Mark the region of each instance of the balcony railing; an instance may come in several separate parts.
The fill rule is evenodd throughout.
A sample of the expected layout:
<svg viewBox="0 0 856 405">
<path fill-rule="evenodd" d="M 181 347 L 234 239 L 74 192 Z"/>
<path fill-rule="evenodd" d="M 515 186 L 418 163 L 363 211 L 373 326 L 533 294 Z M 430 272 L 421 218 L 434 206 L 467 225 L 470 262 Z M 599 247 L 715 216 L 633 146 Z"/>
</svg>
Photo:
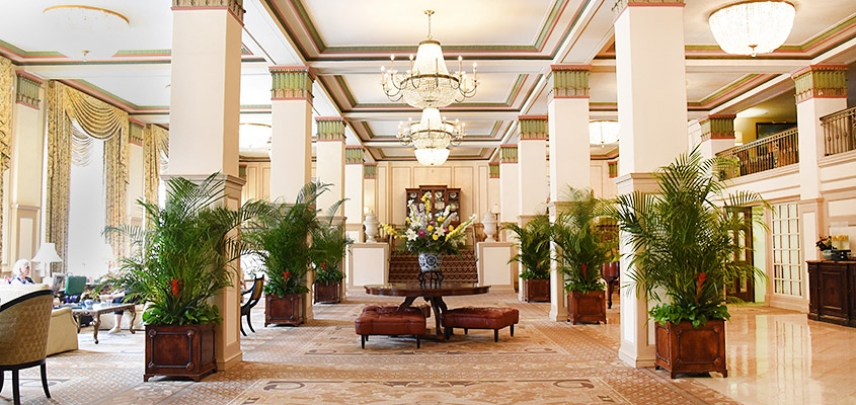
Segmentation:
<svg viewBox="0 0 856 405">
<path fill-rule="evenodd" d="M 825 156 L 851 151 L 856 149 L 856 107 L 844 110 L 822 117 L 821 121 L 824 131 Z"/>
<path fill-rule="evenodd" d="M 733 158 L 739 162 L 739 167 L 733 169 L 726 177 L 730 178 L 747 175 L 799 163 L 798 134 L 797 128 L 793 128 L 740 146 L 720 152 L 717 156 Z"/>
</svg>

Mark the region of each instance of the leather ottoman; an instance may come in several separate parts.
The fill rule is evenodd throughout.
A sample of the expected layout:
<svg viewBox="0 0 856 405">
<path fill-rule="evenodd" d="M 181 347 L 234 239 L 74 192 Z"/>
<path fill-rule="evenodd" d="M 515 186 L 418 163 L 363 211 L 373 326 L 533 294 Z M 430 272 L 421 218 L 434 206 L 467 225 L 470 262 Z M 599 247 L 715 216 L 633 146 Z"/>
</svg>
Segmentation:
<svg viewBox="0 0 856 405">
<path fill-rule="evenodd" d="M 448 310 L 443 314 L 442 325 L 444 329 L 446 340 L 450 338 L 454 328 L 463 328 L 466 335 L 469 329 L 490 329 L 494 330 L 494 341 L 498 342 L 498 330 L 510 325 L 510 335 L 513 336 L 514 332 L 514 324 L 519 323 L 519 310 L 512 308 L 487 308 L 468 307 Z"/>
<path fill-rule="evenodd" d="M 395 310 L 390 311 L 382 310 L 366 310 L 355 320 L 355 330 L 357 334 L 361 336 L 361 346 L 364 350 L 369 335 L 414 335 L 417 340 L 417 348 L 421 348 L 421 336 L 426 333 L 426 328 L 425 317 L 418 308 L 409 309 L 402 312 Z"/>
</svg>

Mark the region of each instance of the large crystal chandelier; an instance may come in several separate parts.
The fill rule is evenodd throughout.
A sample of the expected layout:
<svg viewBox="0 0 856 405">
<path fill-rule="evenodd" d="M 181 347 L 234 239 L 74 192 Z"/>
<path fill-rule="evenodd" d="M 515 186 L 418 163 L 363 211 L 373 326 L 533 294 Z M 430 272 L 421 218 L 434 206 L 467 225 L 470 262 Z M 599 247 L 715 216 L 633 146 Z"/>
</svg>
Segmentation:
<svg viewBox="0 0 856 405">
<path fill-rule="evenodd" d="M 55 5 L 42 10 L 46 26 L 51 28 L 51 33 L 56 35 L 53 39 L 55 49 L 69 58 L 83 60 L 102 60 L 111 58 L 121 47 L 129 29 L 129 21 L 127 17 L 114 11 L 97 7 L 82 5 Z"/>
<path fill-rule="evenodd" d="M 619 123 L 615 121 L 592 121 L 589 125 L 590 145 L 599 145 L 604 148 L 606 144 L 612 144 L 618 142 L 619 138 Z"/>
<path fill-rule="evenodd" d="M 397 136 L 402 145 L 414 147 L 417 160 L 424 165 L 441 165 L 446 161 L 449 155 L 449 146 L 456 146 L 460 144 L 465 133 L 465 123 L 450 122 L 441 117 L 438 108 L 425 108 L 422 114 L 421 120 L 416 122 L 411 121 L 399 125 L 399 132 Z"/>
<path fill-rule="evenodd" d="M 784 1 L 755 0 L 742 2 L 726 6 L 715 11 L 709 16 L 709 23 L 715 39 L 725 53 L 756 56 L 756 54 L 764 54 L 772 52 L 783 44 L 790 34 L 793 24 L 795 13 L 795 8 L 791 3 Z"/>
<path fill-rule="evenodd" d="M 458 57 L 459 69 L 456 73 L 449 73 L 443 55 L 440 43 L 432 39 L 431 32 L 431 18 L 434 10 L 426 10 L 425 13 L 428 17 L 428 38 L 420 42 L 415 59 L 410 54 L 410 66 L 408 70 L 400 72 L 395 69 L 395 55 L 391 55 L 391 64 L 388 71 L 385 67 L 381 68 L 382 77 L 381 83 L 385 92 L 391 101 L 404 100 L 408 105 L 418 108 L 439 108 L 447 106 L 454 102 L 460 102 L 476 93 L 478 83 L 475 63 L 473 63 L 473 72 L 471 76 L 463 70 L 462 57 Z"/>
</svg>

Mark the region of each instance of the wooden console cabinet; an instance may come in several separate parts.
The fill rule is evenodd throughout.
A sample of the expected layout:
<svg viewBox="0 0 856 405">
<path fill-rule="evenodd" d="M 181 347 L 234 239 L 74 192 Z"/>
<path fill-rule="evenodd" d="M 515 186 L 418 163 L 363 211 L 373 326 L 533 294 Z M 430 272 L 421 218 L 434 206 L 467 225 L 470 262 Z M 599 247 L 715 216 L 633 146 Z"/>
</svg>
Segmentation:
<svg viewBox="0 0 856 405">
<path fill-rule="evenodd" d="M 810 302 L 808 318 L 814 320 L 827 322 L 847 326 L 856 327 L 856 275 L 856 261 L 807 261 L 809 277 L 809 292 Z"/>
<path fill-rule="evenodd" d="M 456 213 L 459 217 L 450 224 L 456 227 L 462 222 L 460 216 L 461 192 L 461 188 L 451 188 L 441 185 L 421 185 L 417 188 L 406 188 L 406 201 L 407 205 L 406 214 L 410 216 L 410 203 L 418 205 L 422 201 L 423 197 L 428 199 L 431 202 L 433 214 L 438 215 L 445 211 L 447 205 L 450 209 L 450 213 Z"/>
</svg>

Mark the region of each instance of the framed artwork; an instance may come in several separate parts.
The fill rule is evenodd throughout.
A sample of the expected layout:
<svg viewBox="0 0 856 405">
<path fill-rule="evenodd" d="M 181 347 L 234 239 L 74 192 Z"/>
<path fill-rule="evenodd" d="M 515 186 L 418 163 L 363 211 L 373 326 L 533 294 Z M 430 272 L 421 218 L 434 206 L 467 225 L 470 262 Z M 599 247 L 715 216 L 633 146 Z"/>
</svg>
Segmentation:
<svg viewBox="0 0 856 405">
<path fill-rule="evenodd" d="M 796 127 L 798 123 L 792 122 L 783 122 L 779 123 L 767 122 L 757 122 L 756 125 L 756 129 L 757 139 L 759 139 Z"/>
</svg>

